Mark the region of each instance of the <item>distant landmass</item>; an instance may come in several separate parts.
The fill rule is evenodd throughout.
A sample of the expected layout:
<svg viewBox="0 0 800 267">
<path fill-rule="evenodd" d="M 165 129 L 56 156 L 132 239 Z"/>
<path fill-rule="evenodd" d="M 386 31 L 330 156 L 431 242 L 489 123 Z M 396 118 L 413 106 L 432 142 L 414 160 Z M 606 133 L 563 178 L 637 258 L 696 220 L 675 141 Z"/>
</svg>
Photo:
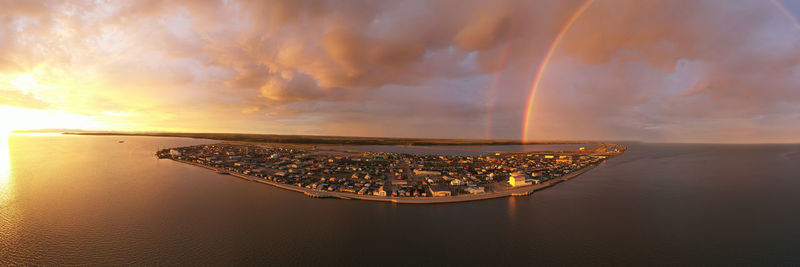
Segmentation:
<svg viewBox="0 0 800 267">
<path fill-rule="evenodd" d="M 88 131 L 80 129 L 71 129 L 53 128 L 47 128 L 49 129 L 44 129 L 22 130 L 15 130 L 10 132 L 13 133 L 63 133 L 70 132 L 75 133 L 88 132 Z"/>
<path fill-rule="evenodd" d="M 503 140 L 459 139 L 408 138 L 378 137 L 325 136 L 307 135 L 250 134 L 236 133 L 180 133 L 158 132 L 118 132 L 76 131 L 71 130 L 67 131 L 48 131 L 51 132 L 61 132 L 65 134 L 84 135 L 138 136 L 177 137 L 207 139 L 227 141 L 241 141 L 250 142 L 273 143 L 318 144 L 361 145 L 395 145 L 428 146 L 458 145 L 467 146 L 494 145 L 514 145 L 537 144 L 601 144 L 601 142 L 591 141 L 537 141 Z"/>
</svg>

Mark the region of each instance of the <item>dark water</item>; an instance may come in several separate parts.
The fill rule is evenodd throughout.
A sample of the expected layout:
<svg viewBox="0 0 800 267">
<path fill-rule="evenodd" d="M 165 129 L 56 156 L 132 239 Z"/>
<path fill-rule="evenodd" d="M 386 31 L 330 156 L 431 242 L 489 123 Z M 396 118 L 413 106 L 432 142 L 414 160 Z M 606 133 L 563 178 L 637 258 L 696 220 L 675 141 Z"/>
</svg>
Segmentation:
<svg viewBox="0 0 800 267">
<path fill-rule="evenodd" d="M 799 265 L 800 257 L 800 145 L 695 145 L 629 144 L 629 151 L 580 177 L 527 197 L 452 204 L 414 206 L 372 202 L 318 199 L 214 173 L 205 169 L 153 158 L 156 148 L 209 142 L 201 140 L 141 137 L 12 136 L 0 145 L 0 265 L 20 264 L 25 265 L 83 264 L 96 265 L 200 265 L 261 264 L 284 265 L 654 265 Z"/>
</svg>

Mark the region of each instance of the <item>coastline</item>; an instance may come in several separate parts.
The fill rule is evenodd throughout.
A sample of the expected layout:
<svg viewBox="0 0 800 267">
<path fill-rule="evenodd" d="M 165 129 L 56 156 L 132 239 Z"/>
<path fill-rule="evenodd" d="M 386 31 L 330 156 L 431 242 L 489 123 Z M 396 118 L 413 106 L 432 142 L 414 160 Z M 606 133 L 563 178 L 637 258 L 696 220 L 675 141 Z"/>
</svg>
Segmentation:
<svg viewBox="0 0 800 267">
<path fill-rule="evenodd" d="M 528 186 L 524 186 L 499 192 L 460 195 L 445 197 L 402 197 L 363 195 L 342 192 L 326 191 L 300 187 L 271 181 L 266 179 L 234 172 L 222 171 L 216 168 L 193 162 L 170 158 L 171 160 L 208 169 L 218 173 L 227 175 L 253 182 L 270 185 L 278 188 L 288 190 L 305 194 L 307 196 L 317 198 L 335 198 L 353 200 L 360 200 L 389 202 L 403 204 L 435 204 L 465 202 L 491 199 L 507 197 L 518 197 L 530 195 L 536 191 L 544 190 L 557 184 L 574 178 L 598 166 L 604 162 L 597 163 L 566 175 L 538 184 Z"/>
</svg>

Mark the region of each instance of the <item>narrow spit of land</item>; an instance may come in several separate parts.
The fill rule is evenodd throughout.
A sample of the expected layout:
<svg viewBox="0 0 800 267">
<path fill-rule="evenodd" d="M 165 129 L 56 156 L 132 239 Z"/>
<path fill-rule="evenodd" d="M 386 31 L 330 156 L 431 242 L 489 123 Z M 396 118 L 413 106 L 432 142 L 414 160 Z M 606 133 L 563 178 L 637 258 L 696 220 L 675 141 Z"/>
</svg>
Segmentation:
<svg viewBox="0 0 800 267">
<path fill-rule="evenodd" d="M 588 171 L 597 166 L 596 164 L 568 175 L 537 184 L 519 187 L 503 191 L 474 194 L 469 194 L 439 197 L 403 197 L 362 195 L 305 188 L 276 182 L 260 177 L 247 175 L 239 173 L 231 173 L 215 168 L 188 161 L 180 160 L 175 161 L 205 168 L 249 181 L 271 185 L 283 189 L 302 193 L 309 197 L 320 198 L 332 198 L 362 200 L 389 202 L 404 204 L 434 204 L 463 202 L 492 199 L 497 198 L 526 196 L 538 191 L 548 188 L 557 184 L 574 178 Z"/>
<path fill-rule="evenodd" d="M 102 132 L 72 131 L 63 134 L 90 135 L 175 137 L 220 140 L 224 143 L 158 150 L 156 156 L 210 169 L 219 173 L 302 193 L 310 197 L 352 199 L 419 204 L 461 202 L 512 196 L 523 196 L 573 178 L 601 164 L 609 158 L 622 154 L 627 148 L 621 145 L 589 141 L 547 141 L 481 140 L 359 137 L 216 133 Z M 359 151 L 335 147 L 339 145 L 346 146 L 372 145 L 420 148 L 472 152 L 483 152 L 483 156 L 430 155 Z M 589 149 L 556 151 L 508 152 L 467 148 L 463 146 L 524 145 L 552 145 L 556 144 L 585 145 Z"/>
<path fill-rule="evenodd" d="M 314 145 L 259 144 L 235 142 L 158 150 L 157 156 L 213 170 L 219 173 L 302 193 L 311 197 L 367 200 L 414 204 L 426 204 L 471 201 L 512 196 L 523 196 L 573 178 L 595 167 L 611 157 L 621 154 L 626 147 L 613 144 L 600 144 L 589 151 L 554 151 L 491 153 L 481 156 L 435 155 L 422 155 L 379 152 L 363 152 L 325 148 L 318 150 Z"/>
</svg>

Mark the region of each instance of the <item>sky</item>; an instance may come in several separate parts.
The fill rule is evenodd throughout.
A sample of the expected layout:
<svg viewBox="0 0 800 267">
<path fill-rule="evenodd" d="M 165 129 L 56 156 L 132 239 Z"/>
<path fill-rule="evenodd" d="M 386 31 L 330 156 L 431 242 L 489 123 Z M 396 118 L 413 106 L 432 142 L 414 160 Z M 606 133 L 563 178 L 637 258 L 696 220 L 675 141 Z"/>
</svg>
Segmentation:
<svg viewBox="0 0 800 267">
<path fill-rule="evenodd" d="M 720 142 L 729 143 L 800 142 L 800 22 L 800 0 L 703 0 L 699 1 L 645 0 L 453 0 L 419 1 L 362 0 L 327 1 L 323 0 L 33 1 L 0 0 L 0 131 L 51 128 L 124 131 L 172 131 L 535 140 L 636 140 L 658 142 Z"/>
</svg>

